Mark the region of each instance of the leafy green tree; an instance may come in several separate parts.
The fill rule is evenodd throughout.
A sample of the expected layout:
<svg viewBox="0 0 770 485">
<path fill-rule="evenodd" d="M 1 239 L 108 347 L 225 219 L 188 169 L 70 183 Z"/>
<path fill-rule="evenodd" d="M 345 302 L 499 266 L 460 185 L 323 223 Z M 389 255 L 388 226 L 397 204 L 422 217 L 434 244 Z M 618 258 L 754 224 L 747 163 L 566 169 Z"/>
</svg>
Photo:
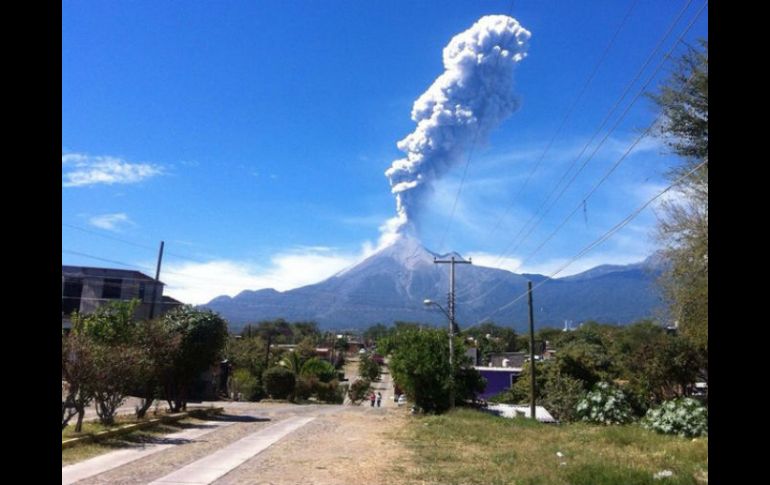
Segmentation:
<svg viewBox="0 0 770 485">
<path fill-rule="evenodd" d="M 478 373 L 470 365 L 469 359 L 464 356 L 465 348 L 461 338 L 455 337 L 455 358 L 452 369 L 449 368 L 449 350 L 448 335 L 445 330 L 430 328 L 403 328 L 377 344 L 380 351 L 391 355 L 389 365 L 394 381 L 415 404 L 427 412 L 442 412 L 448 409 L 451 380 L 450 376 L 454 375 L 455 394 L 457 402 L 475 399 L 475 393 L 484 389 L 484 382 Z"/>
<path fill-rule="evenodd" d="M 166 375 L 164 380 L 166 396 L 170 409 L 174 412 L 178 412 L 186 407 L 186 402 L 190 387 L 197 378 L 214 364 L 219 361 L 223 352 L 228 335 L 226 322 L 215 312 L 198 310 L 189 305 L 185 305 L 172 310 L 163 316 L 164 323 L 169 326 L 172 332 L 178 334 L 180 339 L 180 345 L 174 355 L 173 365 Z"/>
<path fill-rule="evenodd" d="M 300 356 L 303 361 L 310 359 L 316 356 L 316 348 L 315 341 L 313 337 L 308 336 L 301 340 L 294 351 Z"/>
<path fill-rule="evenodd" d="M 292 333 L 292 343 L 297 343 L 308 340 L 314 347 L 321 337 L 321 333 L 316 322 L 310 321 L 302 321 L 298 322 L 294 322 L 289 325 Z"/>
<path fill-rule="evenodd" d="M 489 363 L 491 353 L 512 352 L 518 350 L 519 346 L 518 336 L 512 328 L 500 326 L 491 322 L 487 322 L 467 329 L 462 334 L 472 337 L 484 364 Z"/>
<path fill-rule="evenodd" d="M 682 158 L 683 163 L 673 169 L 669 175 L 673 181 L 692 171 L 696 170 L 677 186 L 683 196 L 678 200 L 665 203 L 658 227 L 658 236 L 665 245 L 664 253 L 670 263 L 662 280 L 663 289 L 668 299 L 672 317 L 677 321 L 682 334 L 693 341 L 702 353 L 707 371 L 708 332 L 708 40 L 701 42 L 701 49 L 690 48 L 679 60 L 679 65 L 653 98 L 662 111 L 664 118 L 659 134 L 676 154 Z"/>
<path fill-rule="evenodd" d="M 263 321 L 258 323 L 255 330 L 260 337 L 265 341 L 265 348 L 264 367 L 265 369 L 269 368 L 270 364 L 271 347 L 279 337 L 284 337 L 292 334 L 290 326 L 284 319 L 278 319 L 273 321 Z"/>
<path fill-rule="evenodd" d="M 639 322 L 625 328 L 619 335 L 612 349 L 613 359 L 621 368 L 621 377 L 629 382 L 629 389 L 636 399 L 635 406 L 638 413 L 643 413 L 648 408 L 668 399 L 686 395 L 696 380 L 699 371 L 703 364 L 700 353 L 691 341 L 683 337 L 670 334 L 654 322 Z"/>
<path fill-rule="evenodd" d="M 100 421 L 108 426 L 113 423 L 116 410 L 123 402 L 129 393 L 137 388 L 146 372 L 146 363 L 137 341 L 139 333 L 135 317 L 138 300 L 129 301 L 113 301 L 98 308 L 93 313 L 82 315 L 74 315 L 71 333 L 88 342 L 88 363 L 93 366 L 91 370 L 91 379 L 80 384 L 80 389 L 84 394 L 93 396 Z"/>
<path fill-rule="evenodd" d="M 360 357 L 358 371 L 360 376 L 370 381 L 374 381 L 379 379 L 381 373 L 379 364 L 373 360 L 369 354 L 365 354 Z"/>
</svg>

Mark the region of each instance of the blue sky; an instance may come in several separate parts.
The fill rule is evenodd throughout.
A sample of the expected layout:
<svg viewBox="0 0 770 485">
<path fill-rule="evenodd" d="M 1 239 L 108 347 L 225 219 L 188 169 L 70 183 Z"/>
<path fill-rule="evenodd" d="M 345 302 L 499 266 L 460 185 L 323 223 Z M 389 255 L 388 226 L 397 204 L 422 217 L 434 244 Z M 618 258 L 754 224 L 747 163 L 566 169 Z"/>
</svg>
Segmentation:
<svg viewBox="0 0 770 485">
<path fill-rule="evenodd" d="M 189 303 L 204 303 L 214 296 L 269 286 L 283 290 L 319 281 L 362 259 L 377 247 L 382 223 L 395 215 L 395 201 L 384 171 L 403 154 L 395 144 L 416 128 L 410 117 L 413 103 L 444 70 L 441 52 L 453 37 L 485 15 L 510 13 L 511 1 L 301 1 L 153 2 L 63 1 L 62 35 L 62 263 L 130 268 L 153 274 L 159 241 L 166 243 L 162 276 L 168 294 Z M 658 115 L 653 104 L 643 96 L 635 102 L 564 193 L 525 239 L 516 238 L 586 145 L 680 11 L 687 6 L 679 22 L 612 118 L 574 167 L 581 165 L 650 77 L 649 91 L 668 75 L 670 62 L 654 75 L 655 68 L 703 5 L 702 1 L 627 0 L 514 1 L 511 15 L 532 33 L 527 56 L 516 67 L 513 87 L 521 106 L 434 185 L 418 236 L 428 249 L 474 256 L 474 262 L 522 272 L 549 274 L 667 185 L 664 173 L 676 161 L 659 141 L 646 137 L 582 207 L 584 196 Z M 559 275 L 572 274 L 602 263 L 622 264 L 639 261 L 657 249 L 653 234 L 656 213 L 648 209 L 621 231 Z M 692 45 L 708 35 L 706 9 L 682 39 Z M 630 15 L 581 98 L 577 98 L 632 4 Z M 579 211 L 537 252 L 532 253 L 577 206 Z M 553 138 L 573 102 L 575 107 L 561 131 Z M 674 56 L 685 51 L 681 43 L 674 45 Z M 457 197 L 467 161 L 467 176 Z M 537 164 L 552 137 L 553 145 Z"/>
</svg>

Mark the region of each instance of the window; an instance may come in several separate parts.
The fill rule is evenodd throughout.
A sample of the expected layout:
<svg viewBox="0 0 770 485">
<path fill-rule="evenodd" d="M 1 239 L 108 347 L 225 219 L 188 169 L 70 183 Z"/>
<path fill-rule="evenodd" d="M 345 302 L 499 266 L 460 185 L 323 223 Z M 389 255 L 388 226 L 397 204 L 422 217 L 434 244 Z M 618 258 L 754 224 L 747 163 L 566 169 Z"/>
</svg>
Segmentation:
<svg viewBox="0 0 770 485">
<path fill-rule="evenodd" d="M 82 280 L 79 278 L 66 278 L 63 285 L 62 294 L 62 313 L 66 316 L 70 316 L 74 311 L 78 311 L 80 307 L 81 298 L 83 286 Z"/>
<path fill-rule="evenodd" d="M 138 297 L 140 301 L 144 301 L 145 297 L 146 287 L 145 283 L 140 283 L 139 286 L 139 290 Z"/>
<path fill-rule="evenodd" d="M 510 378 L 510 386 L 513 387 L 513 386 L 516 382 L 518 380 L 519 376 L 518 374 L 513 374 L 513 373 L 509 376 Z"/>
<path fill-rule="evenodd" d="M 105 278 L 103 284 L 102 294 L 102 298 L 107 299 L 119 299 L 121 296 L 122 279 L 117 279 Z"/>
</svg>

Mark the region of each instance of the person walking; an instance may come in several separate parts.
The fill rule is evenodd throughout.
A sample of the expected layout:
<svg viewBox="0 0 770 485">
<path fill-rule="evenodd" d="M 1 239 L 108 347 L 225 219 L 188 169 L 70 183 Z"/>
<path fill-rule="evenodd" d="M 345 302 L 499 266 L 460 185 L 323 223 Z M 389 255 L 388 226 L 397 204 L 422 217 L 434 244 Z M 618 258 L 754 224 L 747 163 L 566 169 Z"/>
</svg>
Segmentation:
<svg viewBox="0 0 770 485">
<path fill-rule="evenodd" d="M 375 403 L 376 397 L 374 392 L 372 392 L 370 396 L 370 399 L 371 407 L 374 407 L 375 405 Z"/>
<path fill-rule="evenodd" d="M 377 392 L 377 400 L 376 398 L 377 407 L 381 407 L 381 402 L 382 396 L 380 392 Z"/>
</svg>

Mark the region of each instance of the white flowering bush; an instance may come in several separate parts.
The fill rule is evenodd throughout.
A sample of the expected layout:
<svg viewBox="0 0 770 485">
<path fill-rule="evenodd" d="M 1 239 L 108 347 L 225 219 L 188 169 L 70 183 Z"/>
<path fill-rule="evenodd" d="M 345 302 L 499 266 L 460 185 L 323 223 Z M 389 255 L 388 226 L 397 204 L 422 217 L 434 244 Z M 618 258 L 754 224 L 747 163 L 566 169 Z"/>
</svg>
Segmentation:
<svg viewBox="0 0 770 485">
<path fill-rule="evenodd" d="M 576 410 L 578 415 L 582 420 L 602 424 L 623 424 L 632 421 L 633 415 L 631 407 L 624 393 L 619 389 L 615 388 L 606 382 L 600 382 L 577 405 Z"/>
<path fill-rule="evenodd" d="M 707 410 L 700 402 L 691 398 L 682 398 L 664 402 L 660 407 L 648 410 L 641 423 L 644 428 L 667 434 L 676 434 L 683 437 L 690 437 L 707 435 L 708 428 L 707 419 Z"/>
</svg>

